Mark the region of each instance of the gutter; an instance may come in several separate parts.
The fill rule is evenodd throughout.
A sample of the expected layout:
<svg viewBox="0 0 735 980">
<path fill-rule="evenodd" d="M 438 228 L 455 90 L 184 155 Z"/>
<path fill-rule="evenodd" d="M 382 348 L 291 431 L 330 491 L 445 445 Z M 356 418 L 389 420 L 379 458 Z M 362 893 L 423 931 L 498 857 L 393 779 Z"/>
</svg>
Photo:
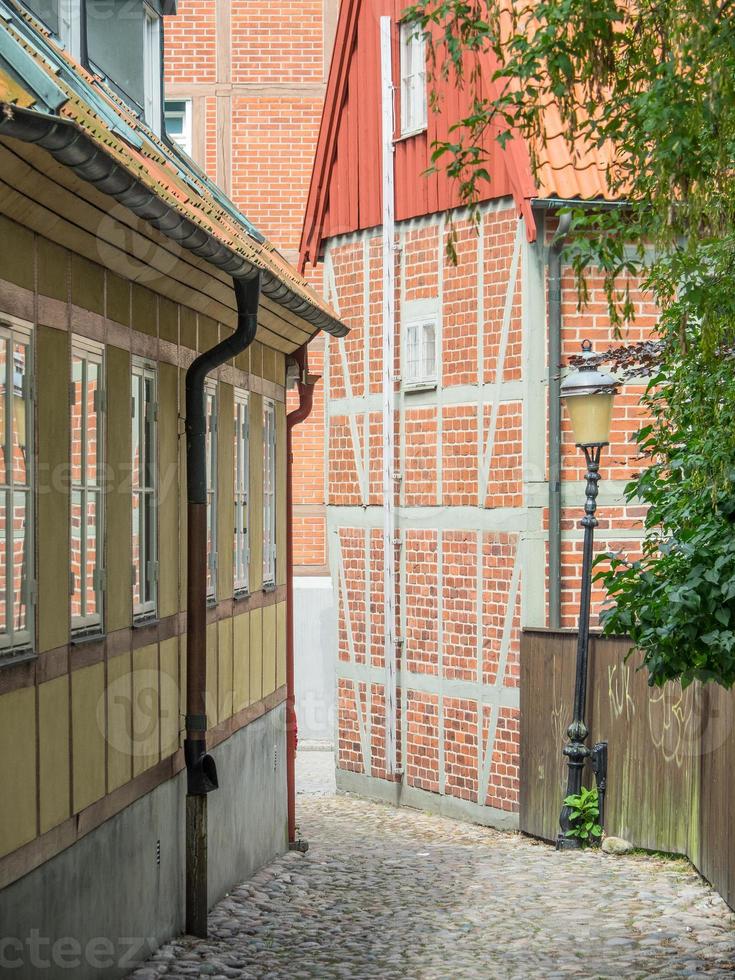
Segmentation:
<svg viewBox="0 0 735 980">
<path fill-rule="evenodd" d="M 572 220 L 571 212 L 560 216 L 558 227 L 550 246 L 548 260 L 548 389 L 549 445 L 548 469 L 549 473 L 549 579 L 548 583 L 549 605 L 549 628 L 560 629 L 561 621 L 561 395 L 561 255 Z"/>
<path fill-rule="evenodd" d="M 206 715 L 207 682 L 206 643 L 207 514 L 206 491 L 206 419 L 204 401 L 204 385 L 208 374 L 246 349 L 255 340 L 261 284 L 258 273 L 251 280 L 233 279 L 238 315 L 237 327 L 233 334 L 196 358 L 186 372 L 187 552 L 187 690 L 184 751 L 187 773 L 186 834 L 186 933 L 203 938 L 207 937 L 208 894 L 207 889 L 207 794 L 219 787 L 214 758 L 206 753 L 207 720 Z"/>
<path fill-rule="evenodd" d="M 38 145 L 45 149 L 57 160 L 100 191 L 110 196 L 184 248 L 237 279 L 250 279 L 260 273 L 262 294 L 317 328 L 338 337 L 347 335 L 348 328 L 337 319 L 306 300 L 271 272 L 248 260 L 191 220 L 183 216 L 120 164 L 71 120 L 63 119 L 0 102 L 0 134 Z"/>
<path fill-rule="evenodd" d="M 288 836 L 289 848 L 293 850 L 306 851 L 309 844 L 305 841 L 296 839 L 295 790 L 295 766 L 298 737 L 295 707 L 294 598 L 293 573 L 293 460 L 292 429 L 309 416 L 312 409 L 314 388 L 319 376 L 308 374 L 308 352 L 305 344 L 293 355 L 299 369 L 298 391 L 300 404 L 286 417 L 287 484 L 286 567 L 287 599 L 286 614 L 287 618 L 286 631 L 286 673 L 287 695 L 286 704 L 287 742 L 286 762 L 287 768 Z"/>
</svg>

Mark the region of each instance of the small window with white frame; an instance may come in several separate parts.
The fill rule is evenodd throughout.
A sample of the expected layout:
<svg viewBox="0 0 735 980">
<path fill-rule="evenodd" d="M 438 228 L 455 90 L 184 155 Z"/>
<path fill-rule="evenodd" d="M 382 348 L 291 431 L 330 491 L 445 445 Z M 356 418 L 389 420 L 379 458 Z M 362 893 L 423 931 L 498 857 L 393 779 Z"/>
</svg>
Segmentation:
<svg viewBox="0 0 735 980">
<path fill-rule="evenodd" d="M 72 343 L 72 376 L 70 390 L 71 414 L 71 546 L 70 597 L 72 633 L 77 636 L 93 635 L 103 632 L 103 600 L 105 588 L 104 549 L 104 499 L 103 484 L 104 462 L 103 457 L 104 435 L 104 347 L 85 338 L 74 337 Z"/>
<path fill-rule="evenodd" d="M 437 323 L 436 306 L 432 303 L 406 304 L 406 322 L 404 330 L 403 382 L 405 388 L 414 389 L 435 387 L 438 379 L 437 358 Z"/>
<path fill-rule="evenodd" d="M 217 443 L 218 428 L 217 421 L 218 401 L 216 383 L 208 382 L 205 387 L 206 449 L 206 504 L 207 526 L 207 600 L 213 602 L 216 597 L 217 567 Z"/>
<path fill-rule="evenodd" d="M 134 619 L 139 620 L 155 618 L 157 609 L 158 557 L 157 525 L 158 487 L 157 444 L 157 376 L 154 364 L 135 358 L 132 367 L 132 574 Z"/>
<path fill-rule="evenodd" d="M 34 409 L 31 386 L 32 326 L 0 315 L 0 478 L 0 656 L 33 649 L 33 612 L 35 599 L 33 519 L 33 455 Z"/>
<path fill-rule="evenodd" d="M 190 99 L 166 99 L 164 113 L 166 132 L 170 139 L 174 143 L 189 156 L 192 157 L 192 103 Z"/>
<path fill-rule="evenodd" d="M 275 403 L 269 399 L 264 399 L 263 406 L 263 525 L 263 587 L 274 587 L 276 580 L 276 416 Z"/>
<path fill-rule="evenodd" d="M 401 136 L 407 136 L 424 131 L 427 126 L 426 44 L 424 34 L 419 24 L 414 21 L 400 23 L 400 66 L 401 88 Z"/>
<path fill-rule="evenodd" d="M 246 594 L 249 589 L 249 559 L 250 555 L 249 538 L 249 432 L 248 393 L 236 387 L 234 402 L 234 584 L 234 591 L 236 595 Z"/>
</svg>

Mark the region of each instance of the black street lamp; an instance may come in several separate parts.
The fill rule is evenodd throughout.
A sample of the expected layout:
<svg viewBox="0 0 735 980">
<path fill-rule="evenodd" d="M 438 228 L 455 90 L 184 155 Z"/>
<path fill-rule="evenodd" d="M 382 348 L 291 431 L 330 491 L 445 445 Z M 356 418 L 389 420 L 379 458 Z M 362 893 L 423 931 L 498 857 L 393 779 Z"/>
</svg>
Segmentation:
<svg viewBox="0 0 735 980">
<path fill-rule="evenodd" d="M 585 514 L 580 523 L 584 530 L 582 574 L 577 647 L 573 719 L 567 731 L 569 742 L 562 750 L 568 761 L 568 776 L 566 796 L 579 795 L 581 788 L 584 763 L 591 753 L 586 743 L 588 732 L 585 722 L 587 684 L 591 583 L 594 529 L 598 524 L 595 514 L 599 478 L 599 467 L 602 448 L 609 444 L 613 401 L 617 386 L 615 378 L 596 369 L 591 342 L 586 340 L 582 342 L 583 361 L 577 370 L 566 377 L 561 386 L 561 396 L 569 413 L 576 445 L 583 451 L 587 465 Z M 557 839 L 557 849 L 575 849 L 581 846 L 580 839 L 566 836 L 566 831 L 571 830 L 570 808 L 564 805 L 560 817 L 560 833 Z"/>
</svg>

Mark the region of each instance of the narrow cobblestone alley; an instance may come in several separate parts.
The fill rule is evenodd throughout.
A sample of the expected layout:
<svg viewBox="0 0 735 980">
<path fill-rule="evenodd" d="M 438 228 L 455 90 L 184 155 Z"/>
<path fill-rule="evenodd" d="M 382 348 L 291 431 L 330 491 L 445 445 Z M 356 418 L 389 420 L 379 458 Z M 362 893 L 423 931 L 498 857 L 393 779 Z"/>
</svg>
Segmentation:
<svg viewBox="0 0 735 980">
<path fill-rule="evenodd" d="M 465 978 L 511 978 L 732 976 L 735 953 L 734 918 L 724 903 L 684 861 L 640 855 L 613 858 L 596 851 L 558 854 L 552 847 L 522 837 L 355 798 L 334 795 L 330 781 L 331 753 L 313 752 L 301 754 L 299 822 L 310 845 L 307 855 L 290 853 L 263 870 L 221 902 L 211 913 L 209 941 L 180 939 L 161 948 L 150 962 L 131 975 L 137 980 L 192 978 L 365 978 L 427 980 Z"/>
</svg>

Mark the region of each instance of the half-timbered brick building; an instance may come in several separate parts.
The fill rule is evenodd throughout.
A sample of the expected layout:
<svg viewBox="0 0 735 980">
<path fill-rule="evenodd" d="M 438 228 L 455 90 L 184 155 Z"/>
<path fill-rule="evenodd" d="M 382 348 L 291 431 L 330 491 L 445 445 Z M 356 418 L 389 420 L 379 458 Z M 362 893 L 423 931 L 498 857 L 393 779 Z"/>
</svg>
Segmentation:
<svg viewBox="0 0 735 980">
<path fill-rule="evenodd" d="M 456 188 L 441 171 L 427 175 L 433 146 L 463 114 L 469 95 L 451 82 L 439 82 L 438 112 L 427 105 L 426 55 L 422 39 L 400 19 L 404 5 L 394 0 L 343 0 L 301 245 L 301 264 L 323 263 L 325 293 L 352 332 L 345 339 L 329 340 L 327 356 L 328 536 L 331 570 L 338 603 L 338 785 L 346 789 L 499 825 L 515 826 L 519 799 L 519 641 L 522 628 L 569 627 L 576 623 L 581 546 L 582 461 L 562 420 L 560 452 L 553 451 L 560 366 L 586 336 L 603 348 L 614 338 L 600 279 L 590 276 L 590 303 L 580 313 L 571 271 L 562 264 L 561 293 L 552 280 L 558 245 L 551 246 L 564 203 L 605 199 L 604 158 L 572 161 L 562 137 L 550 140 L 539 180 L 533 179 L 527 145 L 515 138 L 504 150 L 487 137 L 489 176 L 476 227 L 462 207 Z M 612 443 L 603 456 L 598 546 L 635 548 L 640 512 L 625 505 L 622 490 L 632 471 L 630 433 L 636 426 L 640 390 L 629 387 L 616 403 Z M 644 295 L 633 292 L 638 315 L 628 339 L 647 335 L 657 316 Z M 450 235 L 455 239 L 456 262 L 447 257 Z"/>
</svg>

